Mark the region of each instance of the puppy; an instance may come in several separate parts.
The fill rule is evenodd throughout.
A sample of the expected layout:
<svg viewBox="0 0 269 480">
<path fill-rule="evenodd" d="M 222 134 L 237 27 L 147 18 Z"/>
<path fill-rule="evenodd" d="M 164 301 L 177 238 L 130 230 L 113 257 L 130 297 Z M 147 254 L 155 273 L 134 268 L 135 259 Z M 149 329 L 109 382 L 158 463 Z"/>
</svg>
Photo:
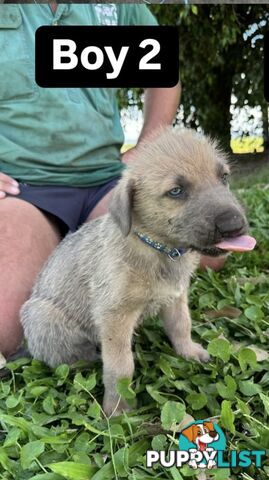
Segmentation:
<svg viewBox="0 0 269 480">
<path fill-rule="evenodd" d="M 159 131 L 151 141 L 140 146 L 133 162 L 125 171 L 121 180 L 115 189 L 108 214 L 82 226 L 76 233 L 69 234 L 56 249 L 39 275 L 31 296 L 21 309 L 21 320 L 30 351 L 34 358 L 41 360 L 54 367 L 62 363 L 71 363 L 81 359 L 92 360 L 97 342 L 101 345 L 103 368 L 103 380 L 105 388 L 103 407 L 108 415 L 121 413 L 127 406 L 117 393 L 116 384 L 123 377 L 133 377 L 134 364 L 131 346 L 134 329 L 143 318 L 157 314 L 162 317 L 166 333 L 176 353 L 188 359 L 207 361 L 209 357 L 207 351 L 191 339 L 191 320 L 188 307 L 187 292 L 191 275 L 199 261 L 200 254 L 216 256 L 225 253 L 220 247 L 232 249 L 233 243 L 244 241 L 247 223 L 241 207 L 227 187 L 229 171 L 225 158 L 212 141 L 190 130 L 176 131 L 170 127 Z"/>
</svg>

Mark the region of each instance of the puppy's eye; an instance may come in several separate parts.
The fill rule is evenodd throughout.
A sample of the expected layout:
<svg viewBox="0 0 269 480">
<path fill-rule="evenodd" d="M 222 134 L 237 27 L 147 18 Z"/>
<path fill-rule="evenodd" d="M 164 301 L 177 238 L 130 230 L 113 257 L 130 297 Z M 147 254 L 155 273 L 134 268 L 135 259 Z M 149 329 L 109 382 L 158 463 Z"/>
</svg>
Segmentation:
<svg viewBox="0 0 269 480">
<path fill-rule="evenodd" d="M 179 186 L 177 187 L 176 187 L 172 189 L 168 192 L 168 196 L 172 198 L 176 198 L 183 194 L 184 192 L 183 188 Z"/>
<path fill-rule="evenodd" d="M 227 185 L 229 180 L 229 175 L 228 173 L 224 173 L 223 175 L 222 173 L 221 180 L 224 185 Z"/>
</svg>

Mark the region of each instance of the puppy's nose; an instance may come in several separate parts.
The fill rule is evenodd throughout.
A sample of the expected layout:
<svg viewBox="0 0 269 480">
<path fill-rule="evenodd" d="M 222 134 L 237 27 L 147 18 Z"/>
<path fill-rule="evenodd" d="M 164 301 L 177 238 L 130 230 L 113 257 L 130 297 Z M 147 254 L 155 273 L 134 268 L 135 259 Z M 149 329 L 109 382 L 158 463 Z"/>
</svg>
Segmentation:
<svg viewBox="0 0 269 480">
<path fill-rule="evenodd" d="M 209 431 L 209 433 L 210 437 L 214 438 L 218 435 L 216 431 Z"/>
<path fill-rule="evenodd" d="M 236 210 L 230 210 L 222 213 L 216 217 L 215 221 L 216 229 L 223 239 L 223 237 L 235 237 L 245 233 L 246 229 L 246 223 L 244 218 L 241 213 Z"/>
</svg>

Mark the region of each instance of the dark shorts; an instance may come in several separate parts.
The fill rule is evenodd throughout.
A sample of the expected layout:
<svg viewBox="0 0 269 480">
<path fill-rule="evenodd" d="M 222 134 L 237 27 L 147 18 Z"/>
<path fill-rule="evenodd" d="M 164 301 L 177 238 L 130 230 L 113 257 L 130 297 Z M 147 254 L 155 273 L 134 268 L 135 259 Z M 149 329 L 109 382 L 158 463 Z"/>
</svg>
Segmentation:
<svg viewBox="0 0 269 480">
<path fill-rule="evenodd" d="M 69 231 L 74 232 L 84 223 L 91 212 L 100 200 L 112 189 L 113 189 L 119 180 L 119 176 L 100 186 L 92 187 L 80 187 L 52 186 L 35 186 L 22 183 L 19 184 L 20 190 L 20 194 L 13 197 L 22 199 L 37 207 L 41 210 L 55 217 L 63 236 Z"/>
</svg>

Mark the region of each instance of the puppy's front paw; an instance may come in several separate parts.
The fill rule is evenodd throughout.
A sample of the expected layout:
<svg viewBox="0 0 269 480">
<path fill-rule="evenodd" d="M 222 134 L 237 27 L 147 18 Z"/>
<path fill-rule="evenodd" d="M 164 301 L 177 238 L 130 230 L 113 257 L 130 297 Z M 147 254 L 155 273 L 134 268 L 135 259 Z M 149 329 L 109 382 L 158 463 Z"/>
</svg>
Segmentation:
<svg viewBox="0 0 269 480">
<path fill-rule="evenodd" d="M 130 407 L 125 400 L 121 399 L 120 397 L 110 396 L 105 395 L 103 402 L 103 409 L 106 415 L 110 417 L 111 416 L 117 416 L 121 415 L 124 411 L 126 412 L 130 411 Z"/>
<path fill-rule="evenodd" d="M 179 356 L 180 355 L 186 359 L 193 359 L 199 362 L 208 362 L 210 358 L 210 356 L 206 350 L 199 344 L 191 341 L 184 344 L 176 348 L 176 352 Z"/>
</svg>

